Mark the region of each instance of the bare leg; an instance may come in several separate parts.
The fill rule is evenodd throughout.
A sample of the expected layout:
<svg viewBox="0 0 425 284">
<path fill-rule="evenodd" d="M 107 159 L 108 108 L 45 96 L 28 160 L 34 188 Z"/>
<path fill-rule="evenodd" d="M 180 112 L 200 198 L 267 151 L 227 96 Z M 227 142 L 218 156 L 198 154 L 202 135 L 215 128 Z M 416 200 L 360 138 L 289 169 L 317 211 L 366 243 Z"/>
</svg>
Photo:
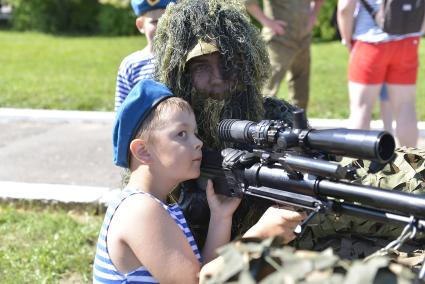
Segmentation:
<svg viewBox="0 0 425 284">
<path fill-rule="evenodd" d="M 410 85 L 388 84 L 388 93 L 393 111 L 394 117 L 396 121 L 396 126 L 395 133 L 398 140 L 400 146 L 416 147 L 418 138 L 418 132 L 416 110 L 416 85 Z"/>
<path fill-rule="evenodd" d="M 381 90 L 382 84 L 367 85 L 351 82 L 349 82 L 350 111 L 349 123 L 349 127 L 355 129 L 370 129 L 370 125 L 372 110 Z"/>
<path fill-rule="evenodd" d="M 387 132 L 393 133 L 393 129 L 392 124 L 393 120 L 392 113 L 391 105 L 389 101 L 387 100 L 381 100 L 380 103 L 380 113 L 383 124 L 383 126 L 384 130 L 389 131 Z"/>
<path fill-rule="evenodd" d="M 384 130 L 389 131 L 387 132 L 393 133 L 393 128 L 392 126 L 393 118 L 391 106 L 386 85 L 384 84 L 381 89 L 380 96 L 380 113 L 383 124 L 383 126 Z"/>
</svg>

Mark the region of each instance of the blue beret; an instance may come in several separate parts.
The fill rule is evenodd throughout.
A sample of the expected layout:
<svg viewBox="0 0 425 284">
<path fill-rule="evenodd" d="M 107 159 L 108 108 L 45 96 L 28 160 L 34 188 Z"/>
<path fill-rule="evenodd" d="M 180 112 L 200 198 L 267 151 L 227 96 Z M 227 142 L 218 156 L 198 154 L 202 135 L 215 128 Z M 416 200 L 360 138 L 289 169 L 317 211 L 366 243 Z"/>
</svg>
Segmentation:
<svg viewBox="0 0 425 284">
<path fill-rule="evenodd" d="M 138 82 L 131 91 L 117 111 L 113 129 L 113 143 L 114 163 L 118 166 L 129 168 L 129 147 L 131 142 L 134 138 L 143 121 L 154 108 L 162 101 L 175 95 L 164 85 L 153 80 L 149 79 L 145 79 Z"/>
<path fill-rule="evenodd" d="M 169 3 L 176 2 L 176 0 L 131 0 L 131 5 L 136 16 L 139 16 L 149 11 L 157 9 L 164 9 Z"/>
</svg>

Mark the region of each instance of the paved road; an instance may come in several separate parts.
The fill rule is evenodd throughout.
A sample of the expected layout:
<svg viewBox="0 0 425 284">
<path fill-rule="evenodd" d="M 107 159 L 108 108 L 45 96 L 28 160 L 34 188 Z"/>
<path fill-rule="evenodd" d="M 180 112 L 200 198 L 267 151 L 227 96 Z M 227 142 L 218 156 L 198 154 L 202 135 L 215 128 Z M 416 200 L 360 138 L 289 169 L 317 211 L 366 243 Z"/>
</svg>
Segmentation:
<svg viewBox="0 0 425 284">
<path fill-rule="evenodd" d="M 113 165 L 112 158 L 111 131 L 112 127 L 113 113 L 105 113 L 100 119 L 97 113 L 85 112 L 62 112 L 58 113 L 50 112 L 12 110 L 6 113 L 0 108 L 0 182 L 7 181 L 25 183 L 41 183 L 86 186 L 103 187 L 112 189 L 121 187 L 121 170 Z M 327 125 L 322 121 L 316 122 L 327 128 L 331 128 L 333 124 L 339 127 L 341 122 L 335 121 L 326 121 Z M 425 139 L 421 138 L 418 146 L 425 147 Z M 319 128 L 318 126 L 312 123 L 312 127 Z M 49 114 L 47 119 L 45 113 Z"/>
<path fill-rule="evenodd" d="M 121 170 L 112 164 L 112 154 L 111 135 L 112 123 L 98 122 L 63 122 L 59 123 L 28 121 L 0 121 L 0 181 L 9 181 L 31 183 L 38 183 L 59 184 L 116 188 L 120 186 L 121 177 L 120 176 Z"/>
</svg>

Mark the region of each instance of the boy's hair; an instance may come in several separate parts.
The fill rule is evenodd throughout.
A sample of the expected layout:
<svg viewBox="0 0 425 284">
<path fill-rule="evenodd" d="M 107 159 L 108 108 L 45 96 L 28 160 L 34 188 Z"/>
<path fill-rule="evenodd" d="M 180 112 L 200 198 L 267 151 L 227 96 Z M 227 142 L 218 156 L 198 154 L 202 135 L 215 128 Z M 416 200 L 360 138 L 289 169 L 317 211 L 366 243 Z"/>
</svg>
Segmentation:
<svg viewBox="0 0 425 284">
<path fill-rule="evenodd" d="M 136 16 L 138 17 L 152 10 L 159 9 L 165 9 L 168 4 L 176 2 L 176 0 L 131 0 L 131 5 Z"/>
<path fill-rule="evenodd" d="M 169 122 L 162 118 L 165 113 L 175 111 L 182 111 L 194 114 L 193 110 L 189 103 L 183 99 L 178 97 L 172 97 L 162 101 L 156 106 L 148 115 L 144 120 L 136 134 L 135 138 L 140 138 L 144 140 L 148 143 L 151 141 L 152 135 L 152 131 L 158 129 Z"/>
</svg>

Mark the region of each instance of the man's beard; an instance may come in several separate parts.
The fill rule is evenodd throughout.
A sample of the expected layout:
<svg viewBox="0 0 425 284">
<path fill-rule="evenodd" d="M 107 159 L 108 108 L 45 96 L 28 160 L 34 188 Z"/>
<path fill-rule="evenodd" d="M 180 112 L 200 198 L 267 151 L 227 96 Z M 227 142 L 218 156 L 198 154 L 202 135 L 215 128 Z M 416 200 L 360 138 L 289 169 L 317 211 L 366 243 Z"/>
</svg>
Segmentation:
<svg viewBox="0 0 425 284">
<path fill-rule="evenodd" d="M 241 118 L 241 108 L 239 103 L 234 99 L 236 95 L 235 93 L 221 94 L 218 96 L 211 94 L 200 93 L 193 88 L 191 94 L 191 103 L 194 110 L 198 128 L 199 135 L 204 144 L 204 147 L 211 150 L 219 150 L 225 148 L 227 143 L 225 143 L 218 138 L 218 124 L 222 119 L 235 118 Z"/>
</svg>

